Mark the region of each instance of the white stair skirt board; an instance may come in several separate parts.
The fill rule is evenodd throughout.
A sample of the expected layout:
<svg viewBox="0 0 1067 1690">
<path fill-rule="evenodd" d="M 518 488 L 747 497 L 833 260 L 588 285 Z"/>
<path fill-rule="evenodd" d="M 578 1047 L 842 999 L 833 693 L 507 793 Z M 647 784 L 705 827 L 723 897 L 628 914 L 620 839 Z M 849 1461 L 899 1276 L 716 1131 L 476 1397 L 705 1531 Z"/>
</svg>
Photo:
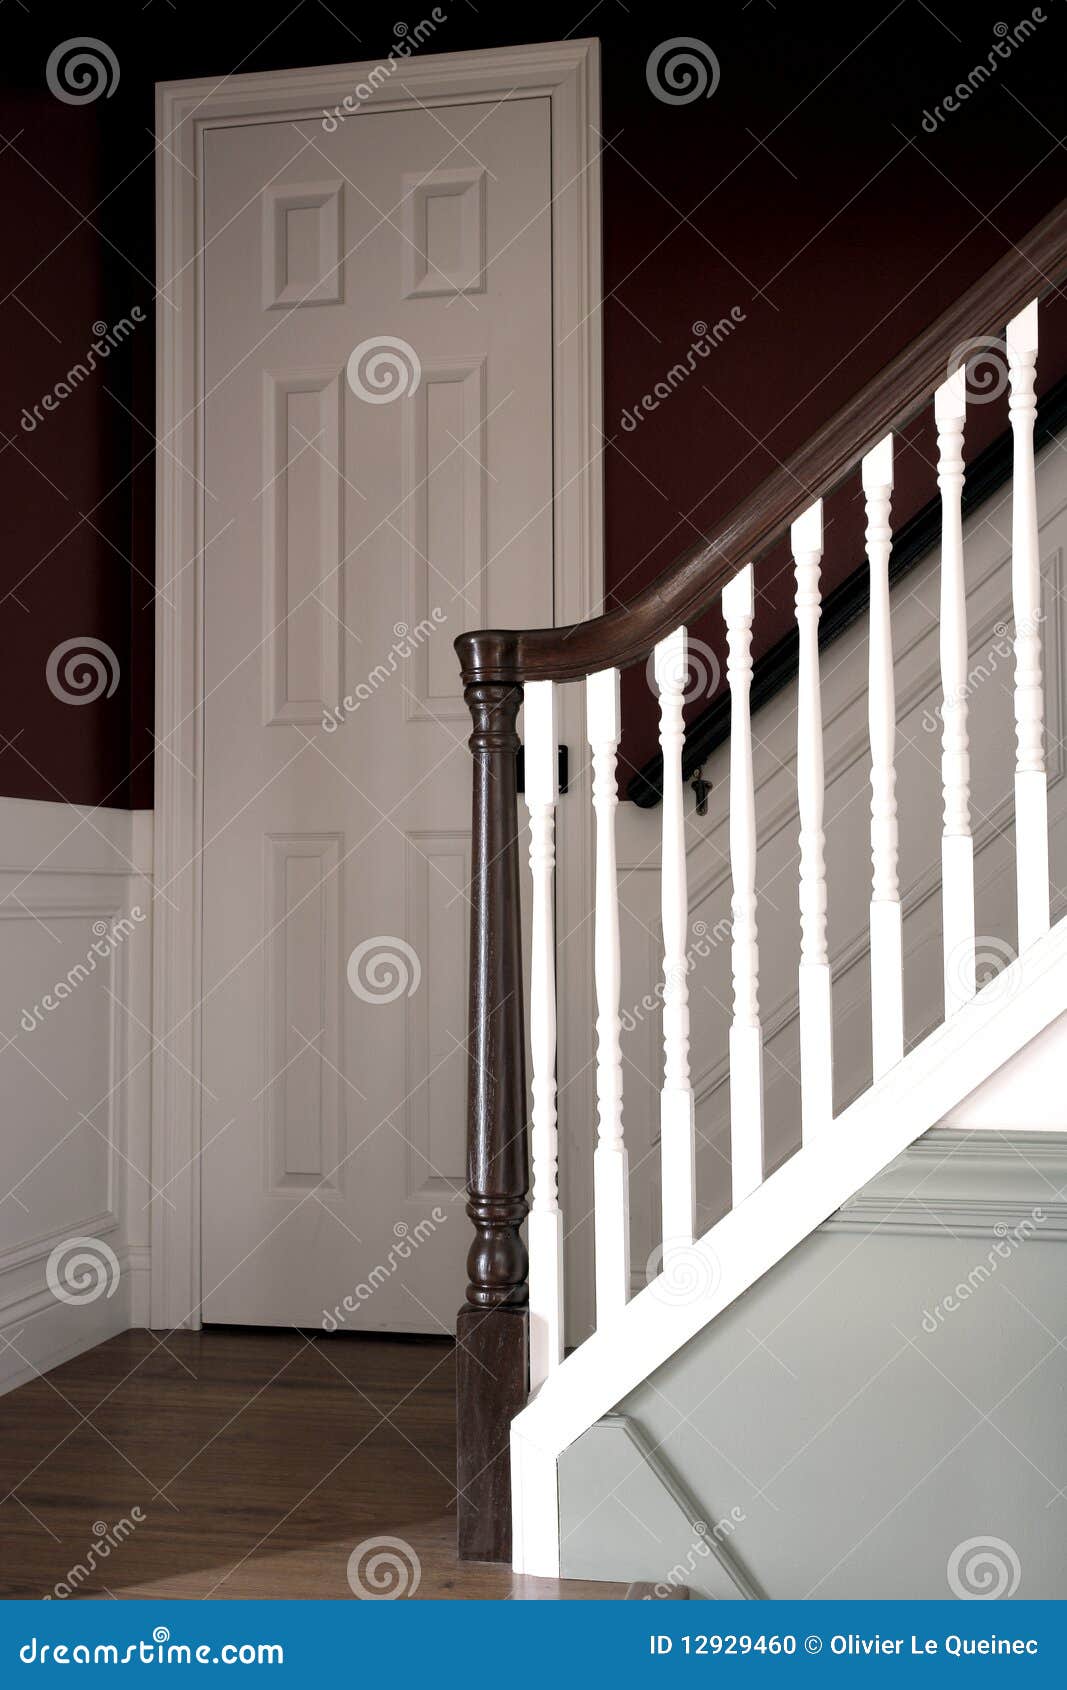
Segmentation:
<svg viewBox="0 0 1067 1690">
<path fill-rule="evenodd" d="M 1067 922 L 1061 922 L 944 1023 L 693 1246 L 689 1254 L 695 1295 L 681 1304 L 658 1293 L 656 1280 L 638 1294 L 609 1329 L 598 1332 L 566 1360 L 512 1425 L 517 1563 L 527 1572 L 552 1576 L 559 1563 L 556 1457 L 912 1143 L 1056 1019 L 1067 1004 Z"/>
</svg>

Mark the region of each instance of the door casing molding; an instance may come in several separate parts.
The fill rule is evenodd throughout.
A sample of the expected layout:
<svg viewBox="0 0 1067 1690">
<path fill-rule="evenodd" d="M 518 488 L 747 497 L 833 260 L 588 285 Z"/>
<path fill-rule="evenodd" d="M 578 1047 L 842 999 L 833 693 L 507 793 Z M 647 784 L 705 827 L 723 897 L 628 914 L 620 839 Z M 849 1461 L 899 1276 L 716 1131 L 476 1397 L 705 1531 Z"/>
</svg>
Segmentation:
<svg viewBox="0 0 1067 1690">
<path fill-rule="evenodd" d="M 158 84 L 156 101 L 157 425 L 155 875 L 152 1179 L 160 1194 L 153 1206 L 151 1236 L 151 1325 L 160 1328 L 200 1326 L 201 965 L 203 810 L 203 568 L 207 541 L 203 430 L 203 167 L 205 135 L 212 129 L 277 120 L 319 119 L 365 82 L 358 113 L 537 96 L 551 101 L 552 181 L 554 596 L 556 624 L 584 621 L 603 605 L 603 563 L 600 114 L 599 48 L 594 39 L 465 53 L 413 56 L 390 77 L 370 80 L 379 63 L 349 64 Z M 591 877 L 591 812 L 581 687 L 560 688 L 560 735 L 572 748 L 578 772 L 558 810 L 558 933 L 573 936 L 567 955 L 567 999 L 559 1030 L 561 1184 L 573 1215 L 589 1214 L 595 1101 L 589 1046 L 595 1019 L 591 942 L 574 944 L 588 918 Z M 591 1328 L 591 1246 L 587 1226 L 575 1234 L 568 1311 L 575 1342 Z"/>
</svg>

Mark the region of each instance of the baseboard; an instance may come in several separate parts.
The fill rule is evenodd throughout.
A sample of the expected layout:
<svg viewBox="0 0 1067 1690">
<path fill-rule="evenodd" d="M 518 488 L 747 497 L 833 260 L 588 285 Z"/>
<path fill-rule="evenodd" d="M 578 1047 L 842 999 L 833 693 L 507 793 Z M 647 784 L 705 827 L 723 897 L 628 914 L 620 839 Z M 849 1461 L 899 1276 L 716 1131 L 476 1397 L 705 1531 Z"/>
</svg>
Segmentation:
<svg viewBox="0 0 1067 1690">
<path fill-rule="evenodd" d="M 48 1287 L 0 1304 L 0 1396 L 62 1365 L 65 1361 L 129 1329 L 148 1325 L 149 1255 L 146 1247 L 129 1247 L 116 1253 L 121 1271 L 114 1295 L 83 1304 L 66 1304 L 58 1300 Z"/>
</svg>

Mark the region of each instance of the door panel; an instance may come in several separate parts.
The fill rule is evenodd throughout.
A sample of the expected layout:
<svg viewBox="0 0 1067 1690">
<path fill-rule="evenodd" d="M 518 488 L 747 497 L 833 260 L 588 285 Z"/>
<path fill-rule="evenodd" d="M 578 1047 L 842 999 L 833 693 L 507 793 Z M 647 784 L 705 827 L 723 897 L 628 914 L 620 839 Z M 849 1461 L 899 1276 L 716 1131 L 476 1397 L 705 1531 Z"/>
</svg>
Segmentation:
<svg viewBox="0 0 1067 1690">
<path fill-rule="evenodd" d="M 205 138 L 205 445 L 203 1095 L 204 1319 L 215 1321 L 433 1331 L 451 1327 L 465 1281 L 464 1122 L 470 783 L 467 724 L 452 641 L 465 628 L 553 622 L 549 102 L 520 98 L 500 103 L 351 115 L 329 135 L 315 120 L 212 129 Z"/>
</svg>

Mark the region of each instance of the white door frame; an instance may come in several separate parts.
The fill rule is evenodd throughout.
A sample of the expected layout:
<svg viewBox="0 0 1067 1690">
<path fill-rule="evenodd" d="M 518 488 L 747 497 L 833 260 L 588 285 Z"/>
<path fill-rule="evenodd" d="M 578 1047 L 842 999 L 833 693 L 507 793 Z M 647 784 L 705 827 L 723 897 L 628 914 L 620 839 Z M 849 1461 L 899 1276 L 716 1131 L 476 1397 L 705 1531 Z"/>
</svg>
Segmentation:
<svg viewBox="0 0 1067 1690">
<path fill-rule="evenodd" d="M 224 126 L 323 116 L 358 91 L 359 109 L 391 110 L 541 96 L 551 99 L 552 202 L 555 616 L 560 625 L 583 620 L 600 610 L 603 593 L 600 104 L 598 43 L 583 40 L 449 55 L 410 55 L 386 74 L 383 61 L 158 84 L 157 90 L 157 528 L 155 843 L 155 950 L 152 1017 L 153 1049 L 151 1324 L 158 1328 L 200 1326 L 201 964 L 203 809 L 203 576 L 205 536 L 203 436 L 203 162 L 205 132 Z M 561 1184 L 566 1215 L 588 1216 L 595 1109 L 590 1043 L 594 1020 L 591 941 L 567 962 L 567 1003 L 559 1022 Z M 569 742 L 579 777 L 559 808 L 558 922 L 561 935 L 578 930 L 590 910 L 591 832 L 581 687 L 561 688 L 561 737 Z M 589 1330 L 591 1272 L 576 1269 L 569 1306 L 575 1341 Z M 583 1262 L 591 1258 L 587 1224 L 575 1243 Z"/>
</svg>

